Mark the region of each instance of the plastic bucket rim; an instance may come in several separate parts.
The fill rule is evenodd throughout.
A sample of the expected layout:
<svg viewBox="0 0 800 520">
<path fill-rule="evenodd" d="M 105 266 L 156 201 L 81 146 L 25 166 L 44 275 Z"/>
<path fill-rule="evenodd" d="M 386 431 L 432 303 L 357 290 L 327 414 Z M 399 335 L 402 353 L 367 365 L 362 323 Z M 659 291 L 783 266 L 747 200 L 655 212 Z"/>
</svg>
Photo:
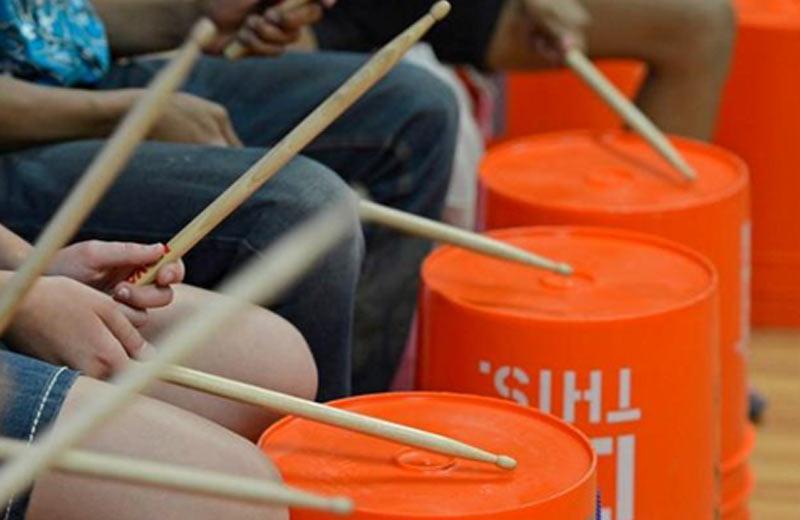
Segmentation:
<svg viewBox="0 0 800 520">
<path fill-rule="evenodd" d="M 657 214 L 670 214 L 717 204 L 735 197 L 749 186 L 750 178 L 750 171 L 746 162 L 731 151 L 716 145 L 685 137 L 672 135 L 669 136 L 672 141 L 684 147 L 712 152 L 716 159 L 730 164 L 731 170 L 737 172 L 737 180 L 725 189 L 681 204 L 652 205 L 645 207 L 620 207 L 584 206 L 568 203 L 557 204 L 546 201 L 520 199 L 517 193 L 486 182 L 484 168 L 492 151 L 501 152 L 523 144 L 566 137 L 587 136 L 603 139 L 632 133 L 621 130 L 612 130 L 598 131 L 577 129 L 551 132 L 515 138 L 492 147 L 479 165 L 478 178 L 480 185 L 487 189 L 492 189 L 505 197 L 520 201 L 527 205 L 552 211 L 570 211 L 568 212 L 596 215 L 620 215 L 627 216 Z"/>
<path fill-rule="evenodd" d="M 729 457 L 727 460 L 721 461 L 721 471 L 723 475 L 731 474 L 741 469 L 742 465 L 747 463 L 754 450 L 756 441 L 756 434 L 755 429 L 752 424 L 748 423 L 745 428 L 744 442 L 743 446 L 733 457 Z"/>
<path fill-rule="evenodd" d="M 461 514 L 455 516 L 403 513 L 401 517 L 422 520 L 446 518 L 456 518 L 465 519 L 485 517 L 491 515 L 509 514 L 519 510 L 532 508 L 561 498 L 576 491 L 597 477 L 598 456 L 588 436 L 576 427 L 550 414 L 545 413 L 535 408 L 524 406 L 509 400 L 474 394 L 428 391 L 405 391 L 370 394 L 348 397 L 328 402 L 329 405 L 393 397 L 401 398 L 434 397 L 444 397 L 450 399 L 490 402 L 494 405 L 535 416 L 539 419 L 548 422 L 552 425 L 557 426 L 580 442 L 590 455 L 590 462 L 584 475 L 570 487 L 548 497 L 513 508 L 498 510 L 476 514 Z M 294 420 L 309 420 L 289 415 L 274 423 L 261 434 L 256 445 L 266 457 L 263 451 L 265 443 L 270 435 L 287 427 Z M 370 509 L 359 509 L 356 505 L 356 511 L 365 514 L 375 516 L 387 516 L 386 512 L 375 511 Z M 400 518 L 396 515 L 392 515 L 391 519 Z M 354 432 L 353 435 L 367 435 Z M 280 467 L 274 462 L 280 472 Z"/>
<path fill-rule="evenodd" d="M 647 312 L 633 313 L 610 317 L 582 317 L 578 318 L 559 316 L 550 316 L 538 314 L 525 314 L 494 307 L 490 307 L 453 297 L 428 283 L 426 272 L 427 264 L 450 251 L 457 251 L 461 249 L 454 246 L 440 246 L 430 253 L 424 262 L 421 271 L 421 278 L 425 287 L 451 303 L 467 308 L 471 311 L 485 315 L 489 311 L 494 316 L 544 324 L 554 322 L 579 324 L 621 322 L 635 321 L 685 310 L 710 298 L 719 291 L 719 276 L 715 266 L 707 257 L 691 248 L 680 243 L 651 234 L 620 228 L 597 226 L 523 226 L 494 230 L 484 234 L 499 239 L 518 234 L 524 231 L 561 232 L 602 235 L 612 238 L 635 239 L 643 243 L 668 248 L 703 266 L 709 276 L 709 282 L 703 290 L 688 300 Z"/>
<path fill-rule="evenodd" d="M 754 491 L 756 483 L 756 479 L 755 476 L 750 468 L 748 468 L 746 479 L 746 484 L 737 496 L 727 501 L 721 505 L 720 510 L 723 517 L 731 514 L 740 508 L 747 505 Z"/>
</svg>

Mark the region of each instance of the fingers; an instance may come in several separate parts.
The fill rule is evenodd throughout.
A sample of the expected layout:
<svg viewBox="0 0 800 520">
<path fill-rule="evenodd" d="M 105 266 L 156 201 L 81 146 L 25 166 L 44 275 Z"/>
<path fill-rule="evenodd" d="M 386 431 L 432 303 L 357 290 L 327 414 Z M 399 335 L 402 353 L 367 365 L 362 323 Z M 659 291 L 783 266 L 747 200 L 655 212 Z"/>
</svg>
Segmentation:
<svg viewBox="0 0 800 520">
<path fill-rule="evenodd" d="M 171 288 L 156 285 L 136 286 L 127 282 L 123 282 L 118 285 L 113 292 L 113 296 L 116 301 L 137 309 L 143 310 L 164 307 L 170 304 L 174 298 L 174 294 Z"/>
<path fill-rule="evenodd" d="M 173 284 L 178 284 L 183 282 L 185 275 L 185 266 L 182 260 L 177 261 L 164 266 L 157 272 L 155 283 L 161 287 L 166 287 Z"/>
<path fill-rule="evenodd" d="M 148 315 L 145 310 L 137 309 L 121 303 L 117 304 L 117 310 L 123 314 L 131 323 L 135 328 L 139 329 L 145 326 L 148 321 Z"/>
<path fill-rule="evenodd" d="M 146 348 L 147 342 L 137 329 L 123 312 L 122 307 L 111 303 L 99 313 L 99 315 L 115 339 L 122 347 L 129 357 L 137 359 Z"/>
<path fill-rule="evenodd" d="M 261 40 L 259 36 L 246 24 L 237 34 L 237 38 L 248 50 L 252 54 L 264 56 L 280 56 L 285 50 L 285 45 L 271 43 Z"/>
<path fill-rule="evenodd" d="M 94 240 L 80 244 L 86 263 L 98 270 L 104 270 L 121 267 L 148 265 L 158 261 L 164 255 L 164 246 L 160 244 L 145 245 L 125 242 L 106 242 Z"/>
<path fill-rule="evenodd" d="M 274 7 L 266 11 L 264 17 L 277 25 L 285 31 L 297 31 L 320 20 L 323 14 L 323 10 L 322 6 L 314 2 L 307 4 L 285 12 L 278 7 Z"/>
<path fill-rule="evenodd" d="M 243 144 L 237 134 L 226 112 L 224 117 L 218 120 L 220 127 L 220 131 L 226 142 L 227 146 L 234 148 L 242 148 Z"/>
<path fill-rule="evenodd" d="M 534 24 L 534 40 L 539 50 L 548 58 L 554 61 L 560 61 L 562 55 L 568 50 L 574 48 L 585 50 L 585 29 L 591 20 L 589 13 L 581 3 L 575 0 L 527 0 L 526 4 Z"/>
<path fill-rule="evenodd" d="M 93 325 L 87 327 L 87 335 L 84 340 L 91 348 L 83 350 L 83 358 L 70 365 L 79 370 L 87 376 L 102 380 L 107 379 L 124 369 L 129 359 L 129 356 L 103 319 L 99 316 L 94 316 L 95 321 Z"/>
</svg>

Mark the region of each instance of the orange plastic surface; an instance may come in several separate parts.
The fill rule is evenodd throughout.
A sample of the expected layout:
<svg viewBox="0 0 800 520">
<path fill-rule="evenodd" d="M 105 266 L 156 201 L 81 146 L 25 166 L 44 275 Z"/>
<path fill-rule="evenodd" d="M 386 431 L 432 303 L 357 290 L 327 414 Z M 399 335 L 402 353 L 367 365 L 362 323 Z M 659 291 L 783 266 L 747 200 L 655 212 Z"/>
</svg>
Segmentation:
<svg viewBox="0 0 800 520">
<path fill-rule="evenodd" d="M 738 0 L 739 24 L 734 62 L 723 99 L 716 141 L 740 155 L 748 164 L 752 173 L 753 220 L 753 320 L 756 325 L 800 327 L 800 221 L 797 217 L 797 195 L 800 191 L 800 181 L 797 174 L 800 169 L 800 147 L 796 144 L 800 131 L 800 76 L 796 72 L 800 59 L 800 2 L 793 0 Z"/>
<path fill-rule="evenodd" d="M 687 183 L 674 171 L 637 135 L 622 132 L 598 133 L 576 131 L 550 134 L 517 140 L 492 149 L 481 165 L 481 181 L 486 189 L 506 197 L 537 205 L 571 209 L 575 211 L 598 211 L 624 214 L 676 211 L 711 203 L 743 190 L 747 183 L 746 168 L 738 158 L 723 150 L 687 140 L 680 140 L 680 150 L 699 174 L 697 182 Z"/>
<path fill-rule="evenodd" d="M 502 136 L 503 140 L 539 133 L 572 129 L 586 129 L 603 130 L 621 127 L 621 119 L 610 109 L 571 71 L 563 69 L 528 73 L 509 73 L 506 77 L 506 128 Z M 622 60 L 601 60 L 597 65 L 626 96 L 633 97 L 645 76 L 645 67 L 637 62 Z"/>
<path fill-rule="evenodd" d="M 697 256 L 682 249 L 665 247 L 664 241 L 642 235 L 618 234 L 612 231 L 542 229 L 522 232 L 508 230 L 492 234 L 524 249 L 569 263 L 576 271 L 571 278 L 456 249 L 442 249 L 434 253 L 425 264 L 423 275 L 430 289 L 441 293 L 463 305 L 479 308 L 479 312 L 548 320 L 616 320 L 662 313 L 707 297 L 715 284 L 715 275 L 708 265 L 698 261 Z"/>
<path fill-rule="evenodd" d="M 491 236 L 573 264 L 578 273 L 572 280 L 445 246 L 432 254 L 423 265 L 418 331 L 418 386 L 424 390 L 454 391 L 508 398 L 556 415 L 574 424 L 597 443 L 599 452 L 598 479 L 604 506 L 612 517 L 665 519 L 712 518 L 719 510 L 720 445 L 717 286 L 713 267 L 705 258 L 681 245 L 651 236 L 626 231 L 595 228 L 525 228 L 496 231 Z"/>
<path fill-rule="evenodd" d="M 750 230 L 747 168 L 738 158 L 720 148 L 684 139 L 674 139 L 677 147 L 698 172 L 698 180 L 691 184 L 682 180 L 637 136 L 620 132 L 600 133 L 573 131 L 520 139 L 490 150 L 481 167 L 481 216 L 483 226 L 491 229 L 531 225 L 584 225 L 623 228 L 653 234 L 682 243 L 703 254 L 713 262 L 720 277 L 720 357 L 722 369 L 722 457 L 725 462 L 736 457 L 743 449 L 747 411 L 746 349 L 749 338 Z"/>
<path fill-rule="evenodd" d="M 509 454 L 517 459 L 518 467 L 511 472 L 489 465 L 440 455 L 352 432 L 299 419 L 287 419 L 270 428 L 261 439 L 260 446 L 279 468 L 288 484 L 327 495 L 342 494 L 354 498 L 357 511 L 352 518 L 413 519 L 459 518 L 482 519 L 540 519 L 589 520 L 594 510 L 596 460 L 588 440 L 574 428 L 550 416 L 500 400 L 448 394 L 409 393 L 368 396 L 334 402 L 334 406 L 447 435 L 497 453 Z M 292 519 L 329 518 L 325 514 L 300 510 L 292 512 Z"/>
</svg>

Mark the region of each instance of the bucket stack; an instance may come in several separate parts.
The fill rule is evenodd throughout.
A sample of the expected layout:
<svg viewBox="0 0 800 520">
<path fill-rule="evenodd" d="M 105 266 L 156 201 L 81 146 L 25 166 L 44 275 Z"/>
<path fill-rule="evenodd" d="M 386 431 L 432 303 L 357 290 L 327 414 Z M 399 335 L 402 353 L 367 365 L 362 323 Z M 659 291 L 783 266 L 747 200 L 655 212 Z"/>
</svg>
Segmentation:
<svg viewBox="0 0 800 520">
<path fill-rule="evenodd" d="M 636 137 L 622 132 L 565 132 L 522 139 L 494 149 L 483 162 L 481 174 L 481 213 L 484 226 L 491 229 L 531 225 L 569 224 L 622 228 L 654 234 L 683 244 L 702 254 L 714 264 L 719 277 L 720 300 L 719 355 L 721 374 L 721 433 L 722 507 L 724 511 L 741 509 L 749 497 L 753 484 L 748 463 L 754 444 L 754 434 L 747 420 L 746 350 L 749 341 L 750 226 L 747 168 L 741 160 L 720 148 L 683 139 L 675 139 L 674 143 L 696 170 L 699 179 L 691 184 L 683 181 L 661 163 L 649 148 Z"/>
</svg>

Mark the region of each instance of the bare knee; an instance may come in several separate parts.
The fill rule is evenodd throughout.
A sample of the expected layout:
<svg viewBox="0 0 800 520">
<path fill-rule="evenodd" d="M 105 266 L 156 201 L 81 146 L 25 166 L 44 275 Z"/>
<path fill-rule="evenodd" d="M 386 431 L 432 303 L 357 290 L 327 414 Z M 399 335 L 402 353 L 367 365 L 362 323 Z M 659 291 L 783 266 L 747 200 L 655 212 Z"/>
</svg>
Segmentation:
<svg viewBox="0 0 800 520">
<path fill-rule="evenodd" d="M 688 68 L 698 67 L 727 70 L 732 54 L 736 31 L 735 13 L 731 0 L 663 0 L 661 8 L 655 7 L 652 21 L 653 39 L 662 43 L 657 50 L 657 58 L 675 64 L 680 64 Z"/>
<path fill-rule="evenodd" d="M 83 449 L 127 457 L 273 482 L 281 481 L 277 471 L 257 448 L 242 438 L 200 417 L 156 400 L 139 397 L 120 414 L 106 423 L 82 445 Z M 53 472 L 40 477 L 36 482 L 26 518 L 32 520 L 57 518 L 61 520 L 103 520 L 109 518 L 120 520 L 137 520 L 142 518 L 212 520 L 223 518 L 234 520 L 287 520 L 288 514 L 284 508 L 266 504 L 242 503 L 223 498 L 175 491 L 156 487 L 117 482 L 107 479 L 90 479 Z M 95 396 L 107 391 L 108 385 L 81 377 L 69 393 L 55 426 L 56 430 Z"/>
<path fill-rule="evenodd" d="M 292 324 L 280 317 L 260 308 L 252 307 L 247 314 L 248 327 L 256 337 L 269 338 L 276 344 L 281 346 L 279 355 L 275 355 L 275 350 L 264 345 L 260 352 L 254 354 L 253 358 L 257 358 L 263 370 L 258 370 L 262 374 L 272 373 L 260 382 L 260 386 L 277 389 L 301 398 L 312 400 L 316 397 L 318 386 L 318 375 L 316 365 L 307 342 L 302 335 Z M 276 382 L 275 372 L 281 374 Z M 254 372 L 253 377 L 259 377 Z"/>
</svg>

